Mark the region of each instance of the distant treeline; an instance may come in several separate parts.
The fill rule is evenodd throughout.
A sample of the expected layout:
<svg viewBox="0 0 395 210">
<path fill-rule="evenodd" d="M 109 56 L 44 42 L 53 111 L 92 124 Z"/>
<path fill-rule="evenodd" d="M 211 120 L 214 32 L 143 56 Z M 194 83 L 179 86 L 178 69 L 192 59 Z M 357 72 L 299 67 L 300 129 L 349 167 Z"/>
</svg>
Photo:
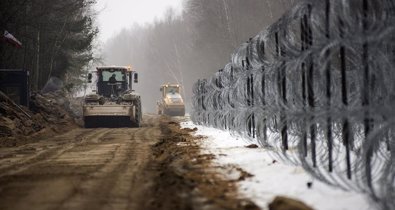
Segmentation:
<svg viewBox="0 0 395 210">
<path fill-rule="evenodd" d="M 33 89 L 38 90 L 42 88 L 51 76 L 55 76 L 63 79 L 68 85 L 72 84 L 77 85 L 81 83 L 80 76 L 84 66 L 94 59 L 92 51 L 93 41 L 98 31 L 93 22 L 94 11 L 91 9 L 96 0 L 0 0 L 0 32 L 2 37 L 5 30 L 9 32 L 22 43 L 22 48 L 16 48 L 4 42 L 0 42 L 0 68 L 5 69 L 18 69 L 22 68 L 27 69 L 31 72 L 31 83 Z"/>
<path fill-rule="evenodd" d="M 160 97 L 159 90 L 160 84 L 166 82 L 178 82 L 184 85 L 187 102 L 189 102 L 193 83 L 199 78 L 207 77 L 229 62 L 231 53 L 243 42 L 256 34 L 274 21 L 297 1 L 292 0 L 189 0 L 184 0 L 183 5 L 184 9 L 180 15 L 173 9 L 168 9 L 163 20 L 159 20 L 152 24 L 142 26 L 136 25 L 127 30 L 121 32 L 106 43 L 104 50 L 107 65 L 131 65 L 136 70 L 140 72 L 141 81 L 136 90 L 142 94 L 144 111 L 155 111 L 155 100 Z M 152 96 L 153 92 L 158 94 Z"/>
</svg>

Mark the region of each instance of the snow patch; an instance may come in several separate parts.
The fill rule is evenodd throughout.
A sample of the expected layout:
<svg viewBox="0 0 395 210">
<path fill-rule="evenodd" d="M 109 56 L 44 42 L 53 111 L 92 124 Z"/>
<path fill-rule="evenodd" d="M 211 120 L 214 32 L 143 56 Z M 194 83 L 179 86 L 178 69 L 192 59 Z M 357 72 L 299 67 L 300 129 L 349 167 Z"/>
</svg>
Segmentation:
<svg viewBox="0 0 395 210">
<path fill-rule="evenodd" d="M 201 145 L 204 153 L 214 154 L 217 157 L 213 161 L 220 166 L 235 165 L 253 176 L 239 182 L 239 189 L 242 196 L 250 199 L 263 209 L 266 209 L 269 203 L 278 195 L 286 196 L 300 200 L 317 210 L 366 210 L 374 208 L 366 195 L 354 192 L 341 190 L 314 179 L 300 167 L 292 165 L 277 159 L 269 150 L 262 148 L 247 148 L 250 142 L 240 137 L 230 135 L 227 131 L 196 125 L 189 121 L 180 123 L 182 128 L 195 128 L 199 129 L 193 134 L 196 136 L 203 136 L 208 137 L 202 139 Z M 227 170 L 219 170 L 230 179 L 234 179 L 235 173 L 227 173 Z"/>
</svg>

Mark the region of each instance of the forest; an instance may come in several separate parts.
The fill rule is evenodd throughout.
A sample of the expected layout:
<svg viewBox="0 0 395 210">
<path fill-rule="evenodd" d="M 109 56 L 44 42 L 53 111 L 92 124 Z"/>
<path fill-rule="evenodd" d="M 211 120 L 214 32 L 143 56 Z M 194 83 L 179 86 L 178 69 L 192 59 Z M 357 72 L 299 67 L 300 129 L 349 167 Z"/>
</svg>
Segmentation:
<svg viewBox="0 0 395 210">
<path fill-rule="evenodd" d="M 174 9 L 168 8 L 164 18 L 147 25 L 136 25 L 124 30 L 105 43 L 103 51 L 104 62 L 109 65 L 129 65 L 141 75 L 140 82 L 135 88 L 142 96 L 144 111 L 151 112 L 155 111 L 156 100 L 160 98 L 159 86 L 165 82 L 181 83 L 184 87 L 184 96 L 187 102 L 187 112 L 190 105 L 192 90 L 192 84 L 199 78 L 205 78 L 217 71 L 229 62 L 232 53 L 239 45 L 255 35 L 273 22 L 297 1 L 275 0 L 234 0 L 230 1 L 222 0 L 184 0 L 182 13 L 178 14 Z"/>
<path fill-rule="evenodd" d="M 95 11 L 91 8 L 95 4 L 95 0 L 2 0 L 0 3 L 0 29 L 1 33 L 8 32 L 21 42 L 22 47 L 18 48 L 5 44 L 0 44 L 0 69 L 27 69 L 30 73 L 30 81 L 32 90 L 41 90 L 51 77 L 55 77 L 60 78 L 68 89 L 80 86 L 84 81 L 81 76 L 96 59 L 93 53 L 95 48 L 94 41 L 98 31 L 94 21 Z"/>
<path fill-rule="evenodd" d="M 27 69 L 30 73 L 30 81 L 32 90 L 41 90 L 51 77 L 59 78 L 67 88 L 73 91 L 81 90 L 85 81 L 84 75 L 101 62 L 105 65 L 129 65 L 141 75 L 141 82 L 135 88 L 142 96 L 144 111 L 151 112 L 155 111 L 155 104 L 159 96 L 159 85 L 168 82 L 183 84 L 184 88 L 184 95 L 189 110 L 192 92 L 192 85 L 197 79 L 206 77 L 217 71 L 229 62 L 231 54 L 241 43 L 245 42 L 277 19 L 298 0 L 267 0 L 263 1 L 255 0 L 235 0 L 231 1 L 219 0 L 184 0 L 181 14 L 172 8 L 168 8 L 163 18 L 157 19 L 154 23 L 143 25 L 136 24 L 114 36 L 101 46 L 96 39 L 99 32 L 95 18 L 98 12 L 94 10 L 95 0 L 41 0 L 2 0 L 0 4 L 0 28 L 2 33 L 7 31 L 16 37 L 23 45 L 20 49 L 7 44 L 0 45 L 0 69 Z"/>
</svg>

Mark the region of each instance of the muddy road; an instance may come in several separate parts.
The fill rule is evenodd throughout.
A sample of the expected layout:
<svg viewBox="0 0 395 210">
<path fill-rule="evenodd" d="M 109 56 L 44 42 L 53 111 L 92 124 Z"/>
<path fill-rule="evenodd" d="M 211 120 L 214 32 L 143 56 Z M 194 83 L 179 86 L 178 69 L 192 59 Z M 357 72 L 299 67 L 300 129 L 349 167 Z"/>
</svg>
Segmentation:
<svg viewBox="0 0 395 210">
<path fill-rule="evenodd" d="M 151 115 L 145 115 L 142 128 L 121 128 L 111 129 L 107 128 L 87 129 L 78 128 L 61 135 L 42 139 L 36 139 L 31 143 L 18 146 L 0 148 L 0 209 L 34 209 L 112 209 L 116 210 L 129 209 L 141 210 L 146 209 L 206 209 L 210 210 L 223 209 L 258 209 L 253 203 L 237 195 L 236 180 L 227 180 L 219 174 L 211 164 L 212 156 L 201 154 L 198 144 L 200 138 L 190 136 L 192 130 L 180 128 L 177 120 Z"/>
</svg>

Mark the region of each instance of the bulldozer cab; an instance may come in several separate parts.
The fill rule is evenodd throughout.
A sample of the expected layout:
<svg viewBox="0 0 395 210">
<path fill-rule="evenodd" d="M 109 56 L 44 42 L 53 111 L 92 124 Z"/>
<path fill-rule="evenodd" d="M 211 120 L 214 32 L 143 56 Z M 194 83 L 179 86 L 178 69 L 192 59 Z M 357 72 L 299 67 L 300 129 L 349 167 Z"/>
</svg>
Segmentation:
<svg viewBox="0 0 395 210">
<path fill-rule="evenodd" d="M 176 85 L 166 84 L 168 85 L 163 85 L 160 90 L 161 90 L 162 94 L 162 97 L 165 98 L 168 94 L 175 95 L 175 94 L 179 95 L 180 93 L 180 85 Z"/>
<path fill-rule="evenodd" d="M 102 68 L 97 68 L 97 93 L 100 95 L 107 97 L 115 96 L 119 96 L 122 92 L 124 92 L 130 88 L 132 87 L 128 85 L 132 83 L 131 79 L 132 73 L 128 68 L 118 67 L 104 67 Z"/>
<path fill-rule="evenodd" d="M 113 69 L 98 69 L 98 77 L 97 88 L 98 94 L 102 95 L 106 97 L 117 96 L 122 92 L 126 91 L 128 87 L 127 82 L 126 71 L 122 69 L 117 69 L 111 68 Z"/>
</svg>

